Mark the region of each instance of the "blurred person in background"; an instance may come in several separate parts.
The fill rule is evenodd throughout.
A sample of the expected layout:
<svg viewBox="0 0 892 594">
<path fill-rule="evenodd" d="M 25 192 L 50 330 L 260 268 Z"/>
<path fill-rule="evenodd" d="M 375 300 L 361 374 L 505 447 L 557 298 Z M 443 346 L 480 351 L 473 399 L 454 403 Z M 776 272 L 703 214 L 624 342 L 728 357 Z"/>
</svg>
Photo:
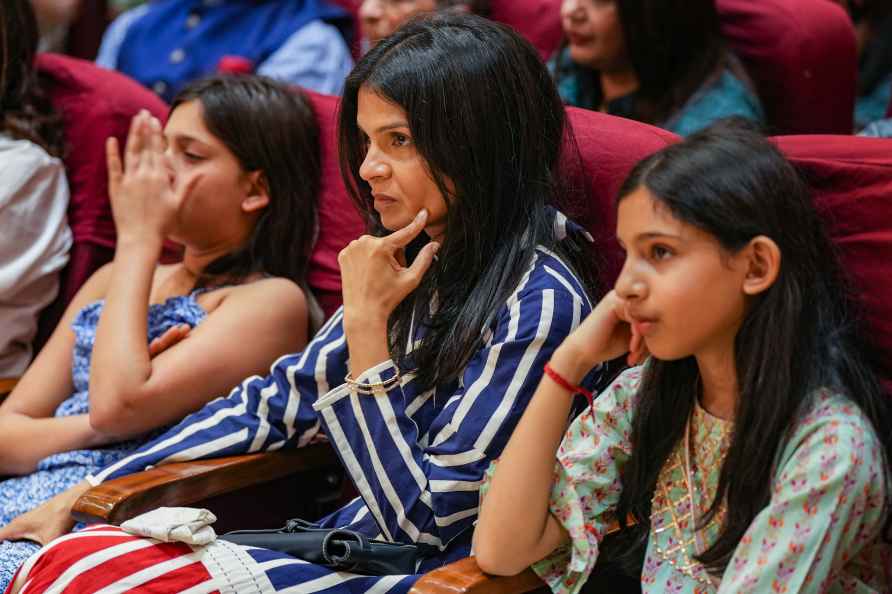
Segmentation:
<svg viewBox="0 0 892 594">
<path fill-rule="evenodd" d="M 398 29 L 402 24 L 414 16 L 423 13 L 449 9 L 474 13 L 483 16 L 488 16 L 489 10 L 489 0 L 363 0 L 360 5 L 359 14 L 361 26 L 361 50 L 363 54 L 382 39 L 388 36 Z"/>
<path fill-rule="evenodd" d="M 96 62 L 101 66 L 119 71 L 135 79 L 169 102 L 184 85 L 193 80 L 217 71 L 253 72 L 322 93 L 339 94 L 346 76 L 354 65 L 344 36 L 350 34 L 350 19 L 346 11 L 323 0 L 159 0 L 137 6 L 117 16 L 104 35 Z"/>
</svg>

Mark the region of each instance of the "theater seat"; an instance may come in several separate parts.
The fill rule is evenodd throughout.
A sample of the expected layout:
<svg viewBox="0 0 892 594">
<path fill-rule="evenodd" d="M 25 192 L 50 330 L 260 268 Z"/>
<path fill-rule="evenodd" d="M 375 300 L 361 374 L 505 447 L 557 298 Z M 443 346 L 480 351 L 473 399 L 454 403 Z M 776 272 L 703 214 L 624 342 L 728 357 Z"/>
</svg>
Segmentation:
<svg viewBox="0 0 892 594">
<path fill-rule="evenodd" d="M 493 20 L 509 25 L 521 34 L 535 46 L 544 60 L 548 59 L 558 47 L 561 41 L 563 33 L 560 21 L 560 12 L 561 0 L 490 0 L 491 11 L 489 16 Z"/>
<path fill-rule="evenodd" d="M 67 149 L 64 161 L 70 192 L 68 221 L 73 233 L 73 242 L 67 267 L 63 270 L 59 296 L 42 314 L 35 353 L 51 333 L 68 303 L 86 279 L 98 268 L 112 259 L 116 235 L 108 195 L 105 144 L 106 137 L 115 136 L 124 145 L 132 117 L 141 109 L 146 109 L 163 121 L 167 114 L 167 106 L 155 95 L 124 75 L 100 68 L 89 62 L 56 54 L 45 53 L 37 56 L 36 67 L 56 110 L 62 115 Z"/>
<path fill-rule="evenodd" d="M 312 101 L 320 126 L 322 179 L 319 201 L 319 234 L 313 250 L 308 281 L 313 292 L 328 317 L 341 305 L 341 283 L 337 255 L 351 241 L 363 233 L 365 225 L 349 197 L 340 174 L 338 165 L 337 118 L 339 98 L 309 91 L 305 91 Z"/>
<path fill-rule="evenodd" d="M 852 134 L 853 118 L 857 71 L 857 61 L 854 31 L 849 17 L 837 3 L 824 0 L 717 0 L 722 32 L 738 56 L 742 59 L 755 83 L 764 106 L 772 134 Z"/>
</svg>

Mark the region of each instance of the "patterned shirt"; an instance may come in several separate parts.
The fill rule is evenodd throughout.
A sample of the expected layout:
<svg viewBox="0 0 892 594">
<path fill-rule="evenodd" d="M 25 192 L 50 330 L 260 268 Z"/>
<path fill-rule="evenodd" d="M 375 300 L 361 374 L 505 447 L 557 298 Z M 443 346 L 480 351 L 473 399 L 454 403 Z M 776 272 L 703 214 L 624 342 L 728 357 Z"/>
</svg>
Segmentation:
<svg viewBox="0 0 892 594">
<path fill-rule="evenodd" d="M 868 419 L 846 397 L 827 391 L 818 391 L 807 410 L 794 423 L 776 461 L 770 503 L 753 519 L 720 580 L 711 580 L 701 568 L 678 569 L 718 535 L 713 523 L 698 531 L 683 521 L 690 503 L 678 485 L 676 449 L 660 476 L 671 486 L 654 497 L 654 515 L 641 580 L 643 593 L 722 594 L 793 592 L 879 594 L 892 589 L 892 548 L 881 540 L 887 474 L 881 445 Z M 599 545 L 621 492 L 620 471 L 631 454 L 630 436 L 642 368 L 625 371 L 595 402 L 594 415 L 586 411 L 572 423 L 559 449 L 550 511 L 570 533 L 571 545 L 532 566 L 556 594 L 578 593 L 597 562 Z M 703 452 L 708 447 L 722 451 L 724 424 L 701 409 L 692 418 L 693 450 Z M 693 503 L 702 513 L 714 497 L 721 465 L 705 455 L 692 479 L 698 490 Z"/>
</svg>

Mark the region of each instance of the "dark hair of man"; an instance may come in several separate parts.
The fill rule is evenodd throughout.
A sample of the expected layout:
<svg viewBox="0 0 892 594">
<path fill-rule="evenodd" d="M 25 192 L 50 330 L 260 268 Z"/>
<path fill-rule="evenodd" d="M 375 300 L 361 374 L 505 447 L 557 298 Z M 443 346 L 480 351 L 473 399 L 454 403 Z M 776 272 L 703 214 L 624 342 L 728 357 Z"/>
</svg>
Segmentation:
<svg viewBox="0 0 892 594">
<path fill-rule="evenodd" d="M 237 282 L 253 274 L 261 273 L 288 278 L 305 287 L 317 223 L 318 199 L 321 177 L 319 130 L 316 117 L 308 98 L 301 91 L 261 76 L 223 75 L 200 80 L 184 88 L 172 102 L 171 112 L 187 101 L 198 100 L 203 108 L 204 123 L 208 130 L 228 148 L 246 172 L 260 171 L 269 196 L 269 203 L 260 216 L 249 240 L 238 251 L 222 256 L 207 267 L 196 286 Z"/>
<path fill-rule="evenodd" d="M 856 404 L 871 422 L 885 452 L 885 460 L 892 460 L 892 404 L 881 388 L 877 374 L 884 367 L 865 340 L 832 245 L 802 180 L 776 147 L 755 132 L 728 124 L 719 124 L 640 161 L 620 191 L 619 201 L 642 186 L 674 217 L 711 234 L 728 254 L 738 252 L 755 236 L 764 235 L 776 242 L 783 257 L 777 281 L 753 303 L 734 341 L 738 389 L 732 441 L 721 470 L 716 494 L 703 525 L 715 515 L 720 501 L 726 501 L 727 515 L 716 542 L 698 558 L 714 574 L 720 576 L 755 516 L 769 504 L 777 457 L 792 425 L 822 387 L 838 391 Z M 631 435 L 632 455 L 622 473 L 622 492 L 616 513 L 620 519 L 633 512 L 646 539 L 652 497 L 660 470 L 682 435 L 698 394 L 698 365 L 693 357 L 671 361 L 651 360 L 645 369 Z"/>
<path fill-rule="evenodd" d="M 707 79 L 729 64 L 726 49 L 720 33 L 718 16 L 714 0 L 615 0 L 629 61 L 639 81 L 635 104 L 636 120 L 658 125 L 679 110 Z M 601 102 L 598 71 L 592 71 L 595 80 L 596 104 Z M 735 67 L 735 75 L 748 80 L 744 71 Z M 557 71 L 557 78 L 564 76 L 565 72 Z"/>
<path fill-rule="evenodd" d="M 498 310 L 515 289 L 540 244 L 555 250 L 579 275 L 590 292 L 595 288 L 593 260 L 588 244 L 570 247 L 571 241 L 556 241 L 553 218 L 546 207 L 559 195 L 556 169 L 566 128 L 564 111 L 548 72 L 532 46 L 509 28 L 474 15 L 439 15 L 413 20 L 365 54 L 347 79 L 340 114 L 341 169 L 346 184 L 374 234 L 387 235 L 374 208 L 369 186 L 358 174 L 365 156 L 366 138 L 356 123 L 359 88 L 372 90 L 406 111 L 414 143 L 448 204 L 445 238 L 434 264 L 412 296 L 404 300 L 390 318 L 390 351 L 397 364 L 417 371 L 416 381 L 427 387 L 458 379 L 468 360 L 482 343 L 482 331 L 492 323 Z M 422 323 L 428 331 L 407 362 L 405 350 L 410 338 L 413 315 L 415 327 Z"/>
<path fill-rule="evenodd" d="M 34 65 L 39 36 L 37 22 L 29 0 L 3 0 L 0 4 L 0 131 L 18 139 L 28 140 L 40 146 L 52 156 L 61 157 L 64 152 L 64 135 L 61 119 L 54 111 L 50 102 L 43 92 Z"/>
</svg>

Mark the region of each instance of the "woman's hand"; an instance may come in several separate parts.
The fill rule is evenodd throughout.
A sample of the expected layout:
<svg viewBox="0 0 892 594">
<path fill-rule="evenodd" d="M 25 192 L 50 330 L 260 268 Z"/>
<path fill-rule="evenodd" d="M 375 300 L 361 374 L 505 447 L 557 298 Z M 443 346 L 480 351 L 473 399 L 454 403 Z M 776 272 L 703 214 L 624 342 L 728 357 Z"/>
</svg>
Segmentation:
<svg viewBox="0 0 892 594">
<path fill-rule="evenodd" d="M 149 345 L 149 354 L 150 358 L 154 358 L 187 338 L 191 331 L 191 327 L 187 324 L 178 324 L 168 329 L 165 333 L 151 341 Z"/>
<path fill-rule="evenodd" d="M 174 191 L 165 155 L 165 145 L 160 122 L 144 110 L 133 118 L 127 140 L 123 167 L 119 154 L 118 141 L 113 137 L 107 138 L 106 152 L 109 181 L 109 194 L 116 227 L 119 237 L 155 240 L 160 243 L 167 235 L 179 209 L 199 178 L 194 177 L 178 191 Z"/>
<path fill-rule="evenodd" d="M 350 243 L 338 256 L 342 279 L 344 310 L 344 329 L 350 355 L 349 362 L 350 371 L 354 377 L 366 370 L 388 359 L 387 322 L 391 313 L 419 284 L 432 262 L 440 244 L 432 241 L 419 252 L 411 266 L 406 266 L 404 249 L 424 228 L 427 218 L 427 210 L 422 210 L 409 225 L 382 238 L 364 236 Z"/>
<path fill-rule="evenodd" d="M 417 255 L 411 266 L 406 266 L 405 247 L 421 233 L 425 226 L 428 214 L 426 210 L 422 210 L 409 225 L 384 237 L 365 236 L 353 241 L 339 253 L 338 260 L 341 272 L 345 318 L 345 325 L 348 318 L 380 321 L 386 322 L 392 312 L 419 284 L 431 264 L 440 244 L 431 241 Z"/>
<path fill-rule="evenodd" d="M 6 526 L 0 529 L 0 541 L 9 540 L 29 540 L 44 545 L 70 531 L 75 523 L 71 516 L 71 508 L 80 496 L 92 487 L 87 481 L 83 481 L 54 497 L 38 507 L 16 518 Z"/>
<path fill-rule="evenodd" d="M 643 338 L 634 329 L 629 315 L 627 302 L 618 296 L 615 291 L 611 289 L 579 327 L 572 333 L 556 351 L 552 358 L 552 365 L 570 381 L 577 382 L 592 368 L 600 363 L 613 359 L 625 353 L 629 353 L 627 361 L 631 366 L 643 362 L 648 354 Z"/>
</svg>

